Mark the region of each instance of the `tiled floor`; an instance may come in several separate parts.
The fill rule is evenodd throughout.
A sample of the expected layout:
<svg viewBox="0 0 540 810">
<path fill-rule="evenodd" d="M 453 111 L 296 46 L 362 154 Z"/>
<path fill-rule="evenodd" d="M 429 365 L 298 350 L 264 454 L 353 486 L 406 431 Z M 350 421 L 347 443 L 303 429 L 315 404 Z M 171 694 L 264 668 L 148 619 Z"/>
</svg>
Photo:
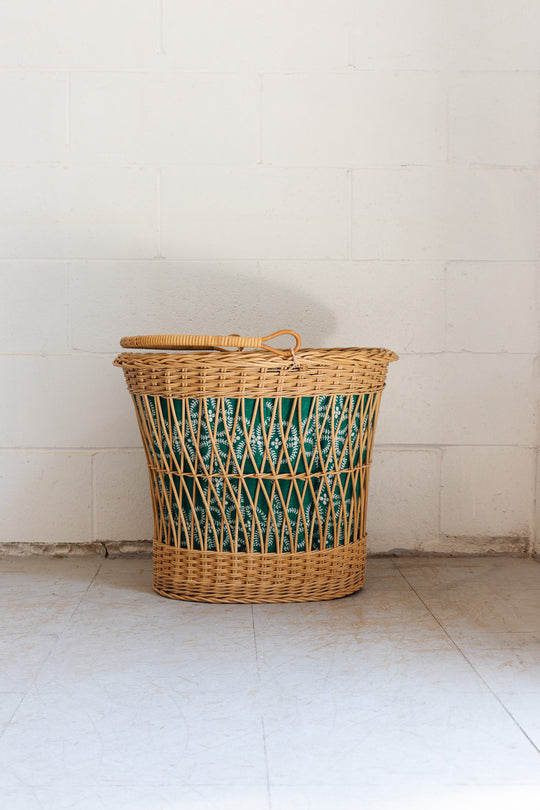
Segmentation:
<svg viewBox="0 0 540 810">
<path fill-rule="evenodd" d="M 138 559 L 72 559 L 0 559 L 0 807 L 10 810 L 347 810 L 540 810 L 540 564 L 528 558 L 369 559 L 367 584 L 360 594 L 331 602 L 290 605 L 203 605 L 163 599 L 151 591 L 151 561 Z"/>
</svg>

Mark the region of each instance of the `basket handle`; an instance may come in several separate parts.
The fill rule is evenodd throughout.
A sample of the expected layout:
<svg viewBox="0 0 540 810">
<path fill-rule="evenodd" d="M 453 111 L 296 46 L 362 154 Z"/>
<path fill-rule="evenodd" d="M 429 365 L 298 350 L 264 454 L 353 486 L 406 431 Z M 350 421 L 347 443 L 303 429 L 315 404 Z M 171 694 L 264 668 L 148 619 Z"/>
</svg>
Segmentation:
<svg viewBox="0 0 540 810">
<path fill-rule="evenodd" d="M 292 355 L 301 348 L 301 338 L 294 330 L 280 330 L 264 337 L 252 337 L 235 335 L 219 336 L 179 334 L 159 335 L 143 335 L 124 337 L 120 340 L 121 347 L 126 348 L 166 349 L 204 350 L 236 348 L 240 350 L 244 348 L 259 349 L 265 349 L 280 356 L 287 356 Z M 266 342 L 282 335 L 290 335 L 295 338 L 296 344 L 292 349 L 283 350 L 271 346 Z"/>
</svg>

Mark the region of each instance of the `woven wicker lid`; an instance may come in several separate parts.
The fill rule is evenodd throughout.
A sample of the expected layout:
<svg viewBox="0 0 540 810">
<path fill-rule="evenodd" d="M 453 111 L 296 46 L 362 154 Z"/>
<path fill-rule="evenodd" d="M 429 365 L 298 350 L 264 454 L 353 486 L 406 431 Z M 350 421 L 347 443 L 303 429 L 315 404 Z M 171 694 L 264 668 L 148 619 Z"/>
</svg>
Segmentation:
<svg viewBox="0 0 540 810">
<path fill-rule="evenodd" d="M 351 347 L 343 348 L 313 348 L 301 349 L 301 339 L 298 333 L 292 330 L 280 330 L 264 337 L 255 337 L 235 335 L 220 336 L 176 334 L 142 335 L 123 337 L 120 342 L 122 348 L 141 349 L 151 349 L 159 352 L 174 351 L 175 355 L 165 354 L 136 354 L 124 353 L 119 356 L 119 365 L 139 358 L 145 363 L 154 361 L 160 364 L 205 365 L 209 366 L 226 364 L 231 366 L 248 365 L 282 366 L 284 361 L 287 366 L 320 362 L 324 364 L 332 363 L 367 362 L 387 364 L 398 359 L 397 355 L 388 349 Z M 295 340 L 295 345 L 289 349 L 277 348 L 268 342 L 282 335 L 291 335 Z"/>
</svg>

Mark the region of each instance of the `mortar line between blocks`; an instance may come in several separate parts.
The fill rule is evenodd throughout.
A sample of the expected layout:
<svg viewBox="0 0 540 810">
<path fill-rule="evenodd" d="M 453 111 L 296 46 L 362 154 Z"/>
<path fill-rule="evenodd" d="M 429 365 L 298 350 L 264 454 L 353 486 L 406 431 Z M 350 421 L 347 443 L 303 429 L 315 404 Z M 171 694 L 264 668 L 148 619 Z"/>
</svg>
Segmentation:
<svg viewBox="0 0 540 810">
<path fill-rule="evenodd" d="M 159 258 L 163 258 L 162 243 L 162 173 L 162 169 L 158 167 L 157 174 L 157 229 L 158 231 L 157 236 L 158 248 L 157 252 Z"/>
<path fill-rule="evenodd" d="M 540 749 L 524 729 L 494 690 L 490 686 L 476 668 L 470 659 L 461 648 L 434 613 L 426 602 L 412 584 L 402 570 L 398 562 L 395 562 L 395 566 L 404 580 L 452 644 L 469 666 L 476 676 L 498 703 L 539 755 L 540 755 Z"/>
<path fill-rule="evenodd" d="M 65 141 L 67 146 L 71 146 L 71 103 L 72 81 L 71 79 L 72 75 L 70 70 L 67 74 L 66 83 L 66 99 L 65 122 Z"/>
<path fill-rule="evenodd" d="M 536 445 L 535 472 L 532 526 L 533 530 L 529 548 L 529 552 L 531 556 L 535 555 L 540 549 L 540 504 L 538 498 L 540 483 L 540 409 L 539 383 L 537 381 L 537 375 L 540 375 L 540 363 L 537 358 L 534 362 L 533 370 L 534 382 L 537 394 L 536 401 Z M 537 327 L 536 332 L 536 342 L 540 349 L 540 275 L 537 271 L 534 275 L 535 282 L 534 287 L 536 318 Z M 540 198 L 540 182 L 537 197 Z"/>
<path fill-rule="evenodd" d="M 349 168 L 347 171 L 347 204 L 348 208 L 347 215 L 347 220 L 348 224 L 347 231 L 347 259 L 352 261 L 353 225 L 353 170 Z"/>
<path fill-rule="evenodd" d="M 448 294 L 449 272 L 449 266 L 447 261 L 443 265 L 442 287 L 443 305 L 444 331 L 444 353 L 448 352 L 449 339 L 448 330 Z"/>
<path fill-rule="evenodd" d="M 72 269 L 70 263 L 64 266 L 64 281 L 66 297 L 65 322 L 65 330 L 66 328 L 65 341 L 66 352 L 70 355 L 73 351 L 73 330 L 72 325 L 73 321 L 72 312 L 73 308 L 72 303 Z"/>
<path fill-rule="evenodd" d="M 443 523 L 442 518 L 443 496 L 444 495 L 443 482 L 443 468 L 445 457 L 445 447 L 441 446 L 437 449 L 438 475 L 437 500 L 437 539 L 439 544 L 443 536 L 442 527 Z M 430 452 L 434 452 L 433 448 Z"/>
<path fill-rule="evenodd" d="M 532 502 L 531 529 L 528 547 L 528 552 L 529 556 L 533 557 L 537 550 L 537 546 L 539 539 L 539 506 L 538 499 L 539 477 L 540 467 L 539 463 L 540 449 L 537 447 L 534 460 L 534 471 L 533 494 Z M 540 402 L 537 400 L 537 420 L 540 416 Z M 538 432 L 538 424 L 537 429 Z"/>
<path fill-rule="evenodd" d="M 537 262 L 540 255 L 540 225 L 538 221 L 540 214 L 540 169 L 537 169 L 536 174 L 536 193 L 535 197 L 536 211 L 536 216 L 535 220 L 537 224 L 536 227 L 536 249 L 535 253 Z"/>
<path fill-rule="evenodd" d="M 264 118 L 263 109 L 264 100 L 263 102 L 264 90 L 264 76 L 261 72 L 259 75 L 259 123 L 258 121 L 259 129 L 259 148 L 258 161 L 259 165 L 263 165 L 263 116 Z"/>
<path fill-rule="evenodd" d="M 91 486 L 91 541 L 95 543 L 96 531 L 96 513 L 97 509 L 96 504 L 96 496 L 95 473 L 95 461 L 96 453 L 92 453 L 90 457 Z"/>
</svg>

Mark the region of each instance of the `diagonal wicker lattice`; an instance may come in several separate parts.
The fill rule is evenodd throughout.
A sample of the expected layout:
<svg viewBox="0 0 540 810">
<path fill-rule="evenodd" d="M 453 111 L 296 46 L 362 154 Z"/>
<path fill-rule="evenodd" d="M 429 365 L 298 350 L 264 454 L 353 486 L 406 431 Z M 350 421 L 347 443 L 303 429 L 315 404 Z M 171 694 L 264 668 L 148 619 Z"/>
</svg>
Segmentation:
<svg viewBox="0 0 540 810">
<path fill-rule="evenodd" d="M 163 354 L 121 354 L 114 363 L 122 367 L 133 398 L 148 463 L 155 523 L 154 554 L 154 587 L 159 593 L 177 598 L 210 601 L 293 601 L 332 598 L 355 591 L 363 585 L 365 566 L 365 524 L 369 473 L 375 427 L 387 366 L 396 356 L 386 350 L 338 349 L 302 350 L 293 353 L 264 351 Z M 175 336 L 161 336 L 160 346 L 170 346 Z M 144 345 L 144 337 L 130 340 Z"/>
</svg>

